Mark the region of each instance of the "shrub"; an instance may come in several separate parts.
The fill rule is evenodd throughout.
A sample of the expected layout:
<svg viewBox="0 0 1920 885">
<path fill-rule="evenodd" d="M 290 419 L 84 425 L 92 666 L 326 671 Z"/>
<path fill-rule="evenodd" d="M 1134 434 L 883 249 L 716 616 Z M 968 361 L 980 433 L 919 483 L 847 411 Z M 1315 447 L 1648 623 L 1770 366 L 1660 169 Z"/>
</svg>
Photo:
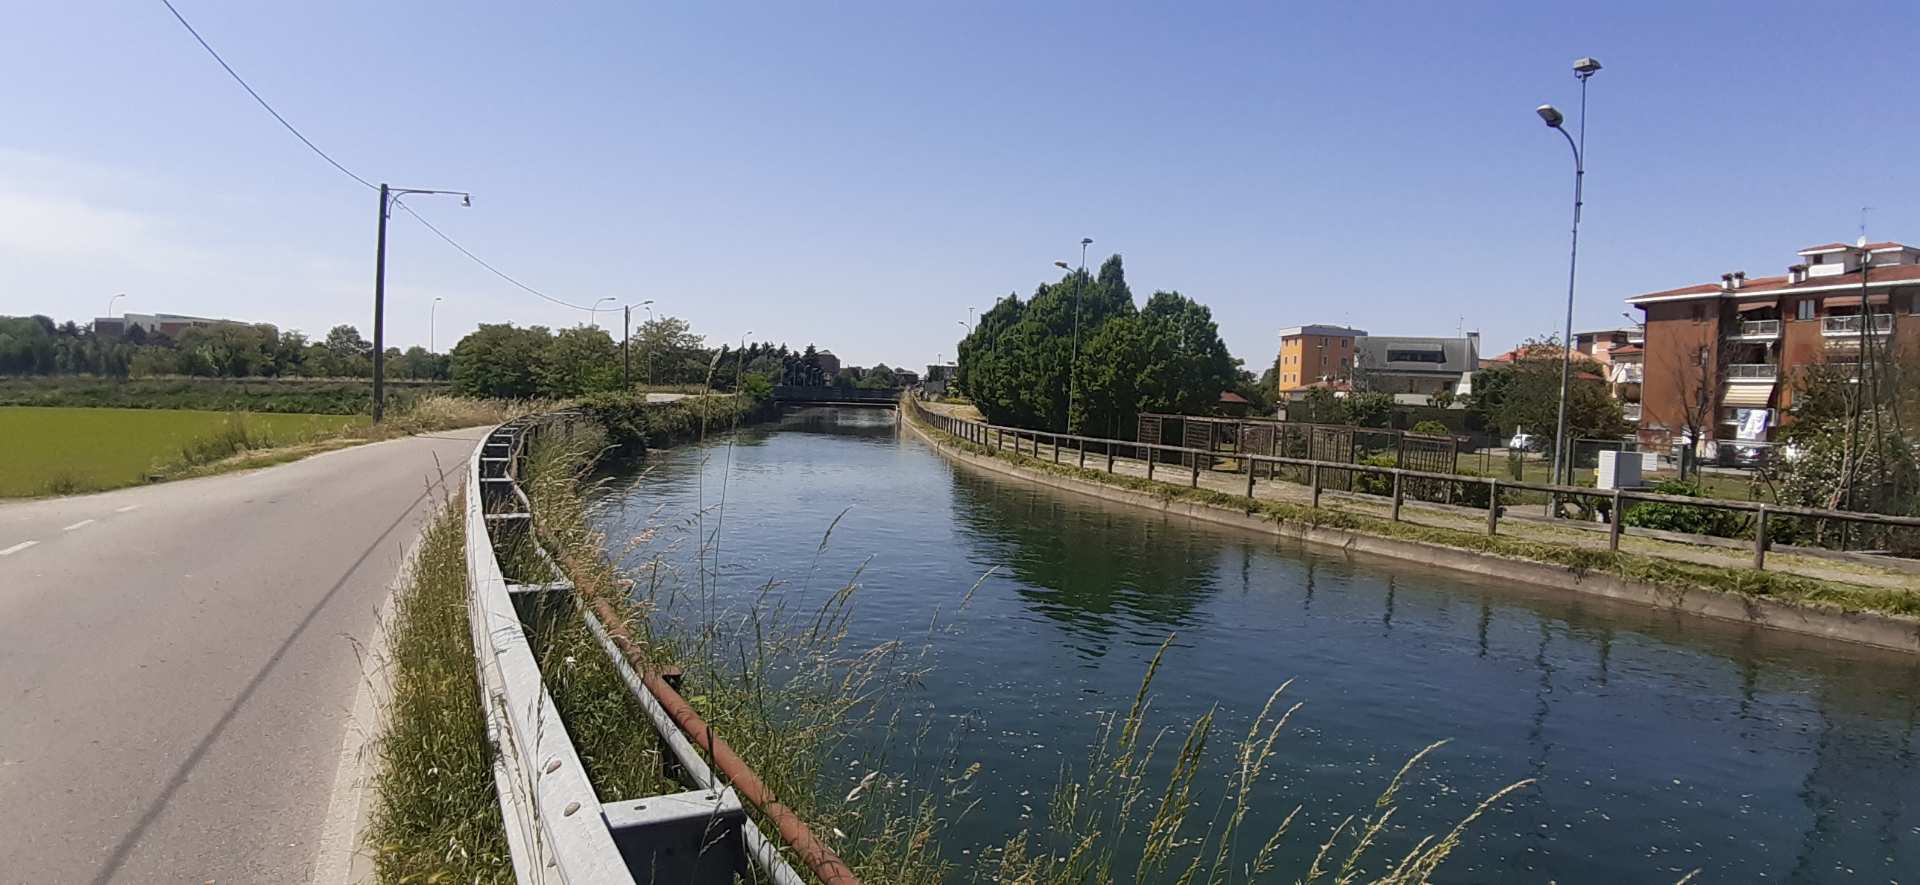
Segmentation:
<svg viewBox="0 0 1920 885">
<path fill-rule="evenodd" d="M 1412 433 L 1444 436 L 1450 435 L 1451 431 L 1444 423 L 1433 420 L 1424 420 L 1415 424 L 1412 429 Z"/>
<path fill-rule="evenodd" d="M 1677 532 L 1725 537 L 1741 537 L 1748 531 L 1747 518 L 1733 511 L 1663 502 L 1640 502 L 1627 508 L 1623 518 L 1623 525 Z M 1698 484 L 1679 480 L 1664 480 L 1653 489 L 1658 494 L 1688 497 L 1702 497 Z"/>
<path fill-rule="evenodd" d="M 1388 496 L 1392 495 L 1393 477 L 1387 474 L 1355 472 L 1352 487 L 1353 491 L 1366 494 Z M 1396 456 L 1390 453 L 1382 453 L 1363 458 L 1359 463 L 1367 466 L 1391 468 L 1398 466 Z"/>
</svg>

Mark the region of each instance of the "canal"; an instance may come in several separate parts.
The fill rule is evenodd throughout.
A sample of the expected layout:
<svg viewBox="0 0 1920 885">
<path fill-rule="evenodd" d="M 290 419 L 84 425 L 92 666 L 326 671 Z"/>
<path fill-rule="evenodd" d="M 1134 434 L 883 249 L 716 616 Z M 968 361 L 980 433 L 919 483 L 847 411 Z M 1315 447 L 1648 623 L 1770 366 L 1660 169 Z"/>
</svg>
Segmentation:
<svg viewBox="0 0 1920 885">
<path fill-rule="evenodd" d="M 897 700 L 921 747 L 981 767 L 980 786 L 945 841 L 959 863 L 1024 828 L 1045 831 L 1047 800 L 1064 766 L 1082 766 L 1101 711 L 1125 711 L 1156 648 L 1175 635 L 1155 684 L 1154 723 L 1178 727 L 1213 708 L 1219 724 L 1206 781 L 1232 767 L 1233 743 L 1277 686 L 1303 705 L 1280 738 L 1245 841 L 1257 843 L 1297 804 L 1301 807 L 1278 868 L 1291 881 L 1342 817 L 1365 812 L 1402 763 L 1430 742 L 1449 739 L 1409 780 L 1386 847 L 1404 852 L 1419 835 L 1446 830 L 1486 794 L 1524 777 L 1538 780 L 1474 826 L 1440 881 L 1669 882 L 1698 867 L 1702 882 L 1920 881 L 1920 663 L 1909 657 L 1481 579 L 1390 560 L 1363 560 L 1095 501 L 954 465 L 894 427 L 891 411 L 808 409 L 735 436 L 657 453 L 639 472 L 609 478 L 598 493 L 597 517 L 619 559 L 676 558 L 690 576 L 700 533 L 720 532 L 712 605 L 725 611 L 749 604 L 769 583 L 803 609 L 858 575 L 850 640 L 855 647 L 898 640 L 923 652 L 925 674 Z M 847 769 L 849 791 L 864 772 Z"/>
</svg>

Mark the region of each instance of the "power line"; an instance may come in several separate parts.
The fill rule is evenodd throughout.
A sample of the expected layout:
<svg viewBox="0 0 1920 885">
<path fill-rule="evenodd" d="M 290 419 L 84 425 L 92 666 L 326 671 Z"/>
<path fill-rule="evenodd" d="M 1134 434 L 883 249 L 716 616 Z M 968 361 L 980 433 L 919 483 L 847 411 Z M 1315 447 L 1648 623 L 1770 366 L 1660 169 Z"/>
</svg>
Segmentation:
<svg viewBox="0 0 1920 885">
<path fill-rule="evenodd" d="M 380 187 L 353 172 L 325 152 L 303 134 L 275 109 L 235 71 L 168 0 L 160 0 L 177 20 L 235 81 L 241 85 L 256 102 L 314 153 L 336 169 L 363 186 L 377 191 Z M 499 278 L 528 293 L 554 304 L 578 310 L 592 309 L 554 297 L 523 283 L 484 260 L 442 231 L 398 198 L 391 202 L 412 216 L 429 230 L 462 254 Z"/>
<path fill-rule="evenodd" d="M 490 272 L 512 285 L 530 294 L 555 304 L 579 310 L 592 310 L 588 307 L 572 303 L 547 294 L 523 283 L 492 265 L 472 252 L 428 221 L 403 201 L 395 200 L 394 204 L 418 221 L 448 244 Z"/>
<path fill-rule="evenodd" d="M 161 0 L 178 21 L 233 79 L 243 87 L 253 99 L 285 128 L 316 154 L 339 171 L 367 188 L 377 190 L 378 186 L 356 174 L 334 159 L 303 134 L 276 110 L 233 69 L 193 27 L 169 0 Z"/>
</svg>

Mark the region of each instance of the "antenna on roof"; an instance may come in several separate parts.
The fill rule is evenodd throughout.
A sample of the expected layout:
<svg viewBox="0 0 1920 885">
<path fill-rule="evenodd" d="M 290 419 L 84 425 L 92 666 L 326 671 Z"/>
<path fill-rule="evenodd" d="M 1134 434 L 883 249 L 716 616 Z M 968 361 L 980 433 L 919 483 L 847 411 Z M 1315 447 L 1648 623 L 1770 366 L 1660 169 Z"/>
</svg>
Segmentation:
<svg viewBox="0 0 1920 885">
<path fill-rule="evenodd" d="M 1874 211 L 1874 207 L 1864 206 L 1860 208 L 1860 214 L 1859 237 L 1857 242 L 1860 247 L 1864 247 L 1867 243 L 1867 213 Z"/>
</svg>

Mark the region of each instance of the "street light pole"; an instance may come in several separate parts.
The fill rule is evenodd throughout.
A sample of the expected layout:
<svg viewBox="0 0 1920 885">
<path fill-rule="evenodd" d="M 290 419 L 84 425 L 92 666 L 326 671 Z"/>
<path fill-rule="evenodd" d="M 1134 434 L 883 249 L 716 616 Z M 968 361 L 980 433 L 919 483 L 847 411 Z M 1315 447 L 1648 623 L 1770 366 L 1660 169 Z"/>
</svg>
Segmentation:
<svg viewBox="0 0 1920 885">
<path fill-rule="evenodd" d="M 443 301 L 444 297 L 436 296 L 430 306 L 430 336 L 429 353 L 437 353 L 436 333 L 437 313 L 437 305 Z"/>
<path fill-rule="evenodd" d="M 590 327 L 597 329 L 597 313 L 599 304 L 609 302 L 617 302 L 619 299 L 612 297 L 602 297 L 594 302 L 590 309 Z"/>
<path fill-rule="evenodd" d="M 1594 58 L 1581 58 L 1574 63 L 1574 72 L 1581 85 L 1581 131 L 1578 143 L 1563 127 L 1564 117 L 1549 104 L 1535 109 L 1545 123 L 1565 137 L 1573 153 L 1575 164 L 1575 181 L 1569 267 L 1569 278 L 1562 348 L 1562 360 L 1558 409 L 1550 483 L 1564 483 L 1563 470 L 1570 477 L 1571 459 L 1566 440 L 1571 358 L 1573 343 L 1572 323 L 1577 267 L 1578 230 L 1583 202 L 1584 159 L 1584 135 L 1587 80 L 1602 67 Z M 1552 496 L 1549 496 L 1549 510 L 1553 509 Z"/>
<path fill-rule="evenodd" d="M 108 307 L 105 316 L 110 319 L 113 315 L 114 304 L 120 299 L 126 297 L 125 293 L 119 293 L 114 295 L 110 298 Z"/>
<path fill-rule="evenodd" d="M 1071 431 L 1072 413 L 1077 394 L 1077 366 L 1078 332 L 1080 297 L 1086 271 L 1086 249 L 1093 241 L 1089 238 L 1083 238 L 1080 244 L 1082 249 L 1079 270 L 1076 276 L 1073 297 L 1072 346 L 1068 370 L 1069 382 L 1069 402 L 1065 429 Z M 1065 262 L 1058 261 L 1054 264 L 1064 270 L 1069 269 Z"/>
<path fill-rule="evenodd" d="M 427 189 L 393 188 L 383 182 L 379 188 L 379 205 L 377 235 L 376 274 L 374 300 L 374 327 L 372 379 L 372 421 L 379 424 L 384 414 L 384 283 L 387 231 L 387 225 L 393 203 L 403 196 L 412 194 L 461 196 L 463 206 L 471 206 L 470 193 L 457 191 Z"/>
</svg>

